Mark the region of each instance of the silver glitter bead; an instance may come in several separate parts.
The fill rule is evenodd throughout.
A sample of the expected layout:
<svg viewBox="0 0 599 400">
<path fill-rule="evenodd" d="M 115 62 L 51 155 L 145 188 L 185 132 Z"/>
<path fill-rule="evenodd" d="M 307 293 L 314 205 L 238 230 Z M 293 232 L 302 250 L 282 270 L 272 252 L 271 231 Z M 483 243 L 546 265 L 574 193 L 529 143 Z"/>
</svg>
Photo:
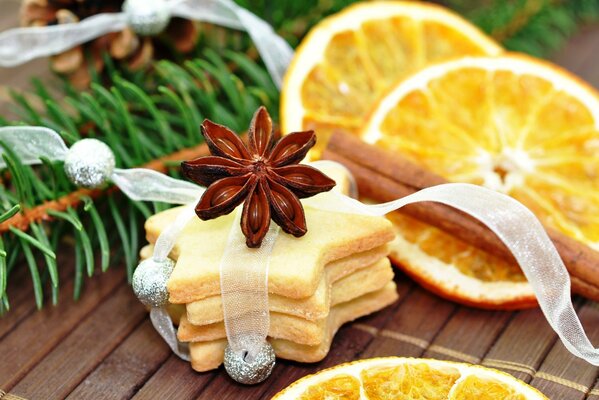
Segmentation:
<svg viewBox="0 0 599 400">
<path fill-rule="evenodd" d="M 239 352 L 235 352 L 228 344 L 225 350 L 224 361 L 224 365 L 227 372 L 234 380 L 240 383 L 248 385 L 256 384 L 261 382 L 268 378 L 272 371 L 275 364 L 276 358 L 275 353 L 270 343 L 264 342 L 258 353 L 253 360 L 248 362 L 246 351 Z"/>
<path fill-rule="evenodd" d="M 174 261 L 168 258 L 162 261 L 157 261 L 152 258 L 144 260 L 140 263 L 133 274 L 132 285 L 134 293 L 145 306 L 158 307 L 165 305 L 168 301 L 169 295 L 167 289 L 167 282 L 173 270 L 175 264 Z"/>
<path fill-rule="evenodd" d="M 65 158 L 64 167 L 67 176 L 75 185 L 86 188 L 95 188 L 104 184 L 113 173 L 115 166 L 115 158 L 113 153 L 109 147 L 101 141 L 94 139 L 84 139 L 77 142 L 69 149 Z"/>
<path fill-rule="evenodd" d="M 144 36 L 151 36 L 159 34 L 166 28 L 170 21 L 171 16 L 169 6 L 165 0 L 126 0 L 123 6 L 123 11 L 127 16 L 129 25 L 135 33 Z"/>
</svg>

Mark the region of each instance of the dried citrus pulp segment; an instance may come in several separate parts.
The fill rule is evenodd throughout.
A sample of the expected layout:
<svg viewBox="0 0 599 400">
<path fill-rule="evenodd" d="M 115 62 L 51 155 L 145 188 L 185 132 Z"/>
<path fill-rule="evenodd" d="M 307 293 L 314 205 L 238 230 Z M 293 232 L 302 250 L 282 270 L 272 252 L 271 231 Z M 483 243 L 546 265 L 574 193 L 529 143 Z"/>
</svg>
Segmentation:
<svg viewBox="0 0 599 400">
<path fill-rule="evenodd" d="M 595 91 L 557 67 L 525 56 L 507 54 L 499 57 L 468 57 L 431 66 L 392 87 L 374 108 L 362 133 L 363 140 L 408 157 L 428 169 L 454 181 L 475 183 L 509 194 L 529 207 L 546 224 L 594 248 L 599 250 L 599 97 Z M 458 256 L 450 257 L 444 248 L 449 244 L 435 246 L 428 235 L 436 235 L 431 227 L 416 227 L 414 232 L 403 231 L 403 247 L 398 245 L 396 254 L 408 273 L 427 283 L 443 295 L 467 302 L 486 302 L 476 292 L 487 289 L 489 295 L 516 306 L 523 292 L 515 284 L 511 292 L 502 292 L 476 273 L 479 257 L 470 258 L 471 267 L 459 264 Z M 430 282 L 430 264 L 427 254 L 446 266 L 447 276 L 439 275 L 436 282 Z M 521 281 L 519 275 L 499 275 L 499 281 Z M 487 269 L 491 276 L 499 269 L 489 263 Z M 435 249 L 426 250 L 426 238 Z M 475 286 L 469 277 L 476 277 L 480 283 Z"/>
<path fill-rule="evenodd" d="M 465 55 L 493 55 L 501 53 L 501 48 L 471 24 L 457 15 L 441 7 L 417 2 L 390 2 L 366 2 L 348 7 L 343 11 L 320 22 L 301 43 L 287 72 L 282 92 L 281 106 L 282 132 L 314 129 L 321 138 L 336 128 L 358 133 L 366 114 L 380 94 L 387 90 L 398 79 L 416 71 L 431 63 Z"/>
<path fill-rule="evenodd" d="M 393 213 L 388 216 L 393 223 L 397 234 L 396 238 L 391 244 L 390 258 L 398 265 L 413 279 L 434 293 L 457 302 L 481 308 L 500 309 L 518 309 L 537 306 L 536 297 L 519 267 L 487 253 L 452 236 L 441 230 L 399 213 Z"/>
<path fill-rule="evenodd" d="M 275 396 L 272 400 L 323 400 L 328 399 L 345 400 L 519 400 L 547 399 L 542 393 L 523 382 L 503 372 L 474 365 L 429 359 L 389 357 L 362 360 L 340 365 L 300 379 Z"/>
</svg>

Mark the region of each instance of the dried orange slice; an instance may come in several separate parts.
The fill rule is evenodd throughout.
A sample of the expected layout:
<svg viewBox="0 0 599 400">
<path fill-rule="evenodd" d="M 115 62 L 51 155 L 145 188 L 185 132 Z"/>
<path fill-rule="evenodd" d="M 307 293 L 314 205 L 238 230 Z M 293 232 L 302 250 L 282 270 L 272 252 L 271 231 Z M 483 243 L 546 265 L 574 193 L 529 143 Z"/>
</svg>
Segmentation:
<svg viewBox="0 0 599 400">
<path fill-rule="evenodd" d="M 313 28 L 298 48 L 286 75 L 281 95 L 281 124 L 282 132 L 314 129 L 320 137 L 319 143 L 323 144 L 328 133 L 336 129 L 357 133 L 362 125 L 366 114 L 380 94 L 396 81 L 432 63 L 465 55 L 493 55 L 501 53 L 501 48 L 477 28 L 456 14 L 439 6 L 417 2 L 386 1 L 382 2 L 366 2 L 348 7 L 343 11 L 325 19 Z"/>
<path fill-rule="evenodd" d="M 389 400 L 394 399 L 417 400 L 464 400 L 468 399 L 499 400 L 544 400 L 548 399 L 541 392 L 523 382 L 501 371 L 468 364 L 427 359 L 387 357 L 362 360 L 339 365 L 302 378 L 274 396 L 272 400 L 323 400 L 327 399 L 360 400 Z"/>
<path fill-rule="evenodd" d="M 506 54 L 498 57 L 468 57 L 431 66 L 392 87 L 380 100 L 371 113 L 362 133 L 363 140 L 408 157 L 420 165 L 453 181 L 475 183 L 509 194 L 530 208 L 546 225 L 599 250 L 599 93 L 558 67 L 526 56 Z M 521 275 L 509 271 L 487 256 L 487 260 L 471 248 L 427 226 L 408 223 L 406 227 L 396 224 L 402 235 L 396 248 L 394 259 L 400 262 L 408 273 L 441 295 L 467 303 L 490 307 L 511 308 L 527 303 Z"/>
<path fill-rule="evenodd" d="M 408 275 L 422 286 L 438 295 L 456 302 L 480 308 L 493 309 L 520 309 L 533 307 L 537 305 L 536 297 L 520 268 L 464 242 L 436 228 L 399 213 L 394 213 L 387 216 L 393 223 L 397 236 L 391 244 L 390 257 L 395 265 L 399 266 Z"/>
</svg>

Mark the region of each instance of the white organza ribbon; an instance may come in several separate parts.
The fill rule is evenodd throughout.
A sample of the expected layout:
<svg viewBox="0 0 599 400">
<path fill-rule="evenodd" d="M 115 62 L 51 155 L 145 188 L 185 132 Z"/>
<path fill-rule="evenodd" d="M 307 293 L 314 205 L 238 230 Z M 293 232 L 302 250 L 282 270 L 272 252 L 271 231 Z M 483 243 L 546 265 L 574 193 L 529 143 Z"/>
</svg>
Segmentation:
<svg viewBox="0 0 599 400">
<path fill-rule="evenodd" d="M 80 22 L 42 27 L 25 27 L 11 29 L 0 34 L 0 66 L 13 67 L 32 60 L 36 58 L 59 54 L 76 46 L 108 33 L 120 31 L 127 26 L 127 16 L 123 13 L 107 13 L 93 16 L 85 19 Z"/>
<path fill-rule="evenodd" d="M 154 246 L 152 257 L 156 262 L 164 261 L 170 254 L 180 234 L 185 227 L 195 215 L 194 207 L 195 201 L 183 208 L 173 223 L 161 232 Z M 177 332 L 166 306 L 161 307 L 152 307 L 150 311 L 151 320 L 154 327 L 175 354 L 184 360 L 190 361 L 189 348 L 187 343 L 178 342 Z M 202 188 L 195 186 L 196 201 L 198 200 L 203 192 Z M 180 204 L 187 194 L 177 198 L 175 204 Z M 182 184 L 180 189 L 184 189 Z M 176 192 L 182 193 L 180 190 Z"/>
<path fill-rule="evenodd" d="M 42 163 L 41 158 L 44 157 L 50 160 L 63 160 L 66 155 L 68 148 L 59 134 L 51 129 L 43 127 L 19 126 L 0 128 L 0 142 L 14 153 L 24 165 L 34 165 Z M 4 158 L 0 157 L 0 163 L 0 168 L 6 168 L 6 164 Z M 0 156 L 5 152 L 4 148 L 0 146 Z"/>
<path fill-rule="evenodd" d="M 599 350 L 593 347 L 584 330 L 572 304 L 570 290 L 570 277 L 558 253 L 541 224 L 531 211 L 513 198 L 483 187 L 467 184 L 454 183 L 434 186 L 397 200 L 377 205 L 367 205 L 334 191 L 302 200 L 305 207 L 337 212 L 381 216 L 415 202 L 438 202 L 458 209 L 474 217 L 490 228 L 510 249 L 528 280 L 549 323 L 570 352 L 594 365 L 599 365 Z M 261 248 L 257 250 L 247 249 L 239 227 L 239 215 L 236 215 L 220 265 L 222 294 L 227 335 L 234 349 L 251 350 L 254 343 L 264 341 L 268 332 L 268 261 L 280 229 L 273 224 Z M 186 205 L 173 223 L 161 233 L 155 246 L 153 257 L 159 260 L 167 257 L 184 228 L 194 216 L 193 206 L 204 190 L 198 186 L 150 170 L 140 169 L 124 170 L 116 169 L 111 178 L 128 196 L 135 200 L 160 201 Z M 68 150 L 59 135 L 49 129 L 29 127 L 0 127 L 0 141 L 26 164 L 39 164 L 39 155 L 55 160 L 63 159 Z M 177 355 L 188 357 L 185 347 L 180 347 L 170 318 L 164 309 L 156 309 L 151 312 L 153 324 Z M 319 167 L 326 163 L 319 162 L 312 165 Z M 0 167 L 6 166 L 0 160 Z M 4 152 L 0 146 L 0 156 Z"/>
<path fill-rule="evenodd" d="M 253 14 L 229 0 L 154 0 L 152 1 L 130 1 L 131 7 L 124 12 L 98 14 L 76 23 L 72 23 L 41 27 L 28 27 L 11 29 L 0 34 L 0 66 L 10 67 L 22 64 L 36 58 L 58 54 L 106 34 L 123 30 L 135 16 L 149 14 L 145 7 L 153 7 L 170 15 L 198 21 L 204 21 L 248 32 L 256 46 L 276 85 L 280 88 L 284 73 L 293 55 L 293 51 L 289 45 L 273 31 L 270 25 Z"/>
<path fill-rule="evenodd" d="M 165 341 L 171 349 L 177 356 L 186 361 L 190 361 L 189 348 L 189 344 L 180 342 L 177 339 L 177 332 L 173 324 L 173 322 L 167 309 L 167 307 L 152 307 L 150 311 L 150 319 L 155 329 Z"/>
<path fill-rule="evenodd" d="M 201 196 L 202 191 L 197 185 L 184 181 L 172 178 L 164 174 L 146 168 L 120 169 L 116 168 L 110 178 L 130 199 L 138 201 L 154 201 L 172 204 L 188 204 L 193 202 Z M 6 146 L 24 165 L 34 165 L 41 164 L 41 157 L 54 161 L 64 161 L 69 149 L 64 142 L 60 135 L 51 129 L 42 127 L 22 126 L 11 126 L 9 127 L 0 127 L 0 144 Z M 0 169 L 6 168 L 6 163 L 2 156 L 5 152 L 4 147 L 0 147 Z"/>
<path fill-rule="evenodd" d="M 162 202 L 172 204 L 189 204 L 197 201 L 203 192 L 203 190 L 198 190 L 198 186 L 189 182 L 176 179 L 155 171 L 143 168 L 123 169 L 116 168 L 110 179 L 119 187 L 119 189 L 134 201 L 151 201 Z"/>
<path fill-rule="evenodd" d="M 154 246 L 153 255 L 153 259 L 159 262 L 165 260 L 171 252 L 180 234 L 185 227 L 195 216 L 194 206 L 196 202 L 200 197 L 204 190 L 196 186 L 196 192 L 198 195 L 193 203 L 191 203 L 184 207 L 173 223 L 166 228 L 159 236 Z"/>
<path fill-rule="evenodd" d="M 225 326 L 228 344 L 235 353 L 248 352 L 244 359 L 251 363 L 258 354 L 267 337 L 270 325 L 270 317 L 268 293 L 268 274 L 270 257 L 280 230 L 276 224 L 272 223 L 262 243 L 261 247 L 253 249 L 247 247 L 245 238 L 240 229 L 241 213 L 242 208 L 238 207 L 228 238 L 227 244 L 219 266 L 221 293 Z"/>
</svg>

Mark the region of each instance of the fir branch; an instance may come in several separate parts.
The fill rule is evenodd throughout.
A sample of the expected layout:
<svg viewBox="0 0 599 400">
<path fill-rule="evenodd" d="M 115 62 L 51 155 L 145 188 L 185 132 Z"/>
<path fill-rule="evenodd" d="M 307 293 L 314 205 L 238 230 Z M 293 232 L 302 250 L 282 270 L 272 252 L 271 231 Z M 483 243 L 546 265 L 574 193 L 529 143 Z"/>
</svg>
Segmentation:
<svg viewBox="0 0 599 400">
<path fill-rule="evenodd" d="M 106 194 L 106 189 L 79 189 L 55 200 L 47 201 L 35 207 L 26 209 L 21 214 L 17 214 L 21 207 L 17 205 L 0 217 L 0 234 L 5 233 L 13 228 L 24 232 L 28 230 L 31 224 L 48 221 L 70 209 L 77 208 L 82 202 L 87 201 L 93 208 L 93 202 L 90 201 Z M 193 159 L 207 154 L 207 147 L 204 143 L 194 147 L 181 150 L 139 166 L 139 167 L 153 170 L 164 173 L 168 172 L 169 166 L 184 160 Z M 109 190 L 110 193 L 118 189 L 112 186 Z M 10 218 L 2 218 L 5 215 Z"/>
<path fill-rule="evenodd" d="M 97 198 L 103 194 L 102 190 L 81 189 L 63 196 L 55 200 L 47 201 L 35 207 L 24 209 L 22 213 L 16 215 L 10 219 L 0 223 L 0 234 L 5 233 L 13 228 L 24 232 L 29 229 L 30 224 L 35 223 L 52 220 L 52 212 L 63 212 L 71 207 L 77 207 L 84 197 L 91 198 Z"/>
<path fill-rule="evenodd" d="M 516 10 L 510 19 L 509 22 L 504 25 L 495 27 L 489 34 L 499 42 L 504 42 L 509 38 L 513 37 L 519 31 L 525 27 L 535 15 L 537 15 L 544 5 L 542 0 L 530 0 L 524 2 L 522 7 Z M 551 0 L 547 4 L 551 5 Z"/>
</svg>

